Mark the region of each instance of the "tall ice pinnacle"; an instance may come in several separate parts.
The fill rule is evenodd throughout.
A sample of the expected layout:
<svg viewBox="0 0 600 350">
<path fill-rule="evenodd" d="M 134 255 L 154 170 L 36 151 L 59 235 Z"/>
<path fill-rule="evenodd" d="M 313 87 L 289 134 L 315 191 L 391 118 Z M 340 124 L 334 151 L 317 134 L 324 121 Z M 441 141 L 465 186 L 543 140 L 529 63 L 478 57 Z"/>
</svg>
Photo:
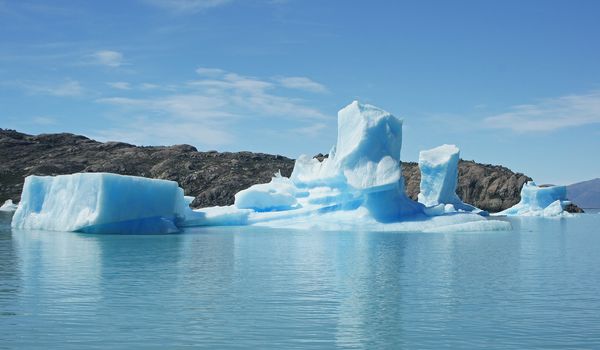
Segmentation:
<svg viewBox="0 0 600 350">
<path fill-rule="evenodd" d="M 458 180 L 458 166 L 460 155 L 459 149 L 454 145 L 445 144 L 438 147 L 420 152 L 418 162 L 421 174 L 420 189 L 418 196 L 418 201 L 428 207 L 451 205 L 450 210 L 460 210 L 478 212 L 484 214 L 481 210 L 463 202 L 456 193 L 456 189 Z"/>
<path fill-rule="evenodd" d="M 342 188 L 347 192 L 361 193 L 364 200 L 363 204 L 377 220 L 386 221 L 397 220 L 406 214 L 418 211 L 419 205 L 408 199 L 404 192 L 404 182 L 402 176 L 400 158 L 402 139 L 402 120 L 383 110 L 374 106 L 355 101 L 338 111 L 338 127 L 337 144 L 331 151 L 328 158 L 321 161 L 304 156 L 297 159 L 291 179 L 298 186 L 329 186 Z"/>
<path fill-rule="evenodd" d="M 321 183 L 328 185 L 336 183 L 358 190 L 362 190 L 387 185 L 398 185 L 404 187 L 401 180 L 400 155 L 402 140 L 402 121 L 391 114 L 374 106 L 355 101 L 338 111 L 338 128 L 337 143 L 330 152 L 329 157 L 320 162 L 316 159 L 302 156 L 297 160 L 291 178 L 297 185 Z"/>
</svg>

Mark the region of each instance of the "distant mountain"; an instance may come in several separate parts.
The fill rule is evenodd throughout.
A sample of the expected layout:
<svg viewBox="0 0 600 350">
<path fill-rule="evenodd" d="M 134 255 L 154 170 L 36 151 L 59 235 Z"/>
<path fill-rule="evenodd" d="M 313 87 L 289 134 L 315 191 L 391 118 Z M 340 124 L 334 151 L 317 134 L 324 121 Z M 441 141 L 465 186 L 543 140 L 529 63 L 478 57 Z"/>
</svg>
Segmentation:
<svg viewBox="0 0 600 350">
<path fill-rule="evenodd" d="M 582 208 L 600 208 L 600 177 L 595 179 L 581 182 L 573 184 L 567 186 L 567 195 L 568 199 L 578 206 Z"/>
</svg>

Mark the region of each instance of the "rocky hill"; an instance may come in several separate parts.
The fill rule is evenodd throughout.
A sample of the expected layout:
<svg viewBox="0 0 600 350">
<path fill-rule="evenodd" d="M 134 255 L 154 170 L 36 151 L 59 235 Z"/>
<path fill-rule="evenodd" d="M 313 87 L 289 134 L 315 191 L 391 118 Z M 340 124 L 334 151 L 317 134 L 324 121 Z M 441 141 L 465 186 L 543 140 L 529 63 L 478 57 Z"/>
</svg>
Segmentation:
<svg viewBox="0 0 600 350">
<path fill-rule="evenodd" d="M 188 195 L 195 196 L 194 207 L 232 204 L 236 192 L 257 183 L 268 182 L 274 173 L 280 170 L 283 176 L 290 176 L 295 160 L 283 156 L 246 152 L 199 152 L 193 146 L 185 145 L 144 147 L 118 142 L 103 143 L 81 136 L 66 133 L 54 134 L 29 135 L 12 130 L 0 130 L 0 203 L 7 199 L 19 200 L 24 178 L 29 175 L 54 175 L 81 172 L 108 172 L 178 181 Z M 520 199 L 520 189 L 530 178 L 500 166 L 481 164 L 471 161 L 461 161 L 459 165 L 459 181 L 457 192 L 464 202 L 492 212 L 503 210 L 517 203 Z M 415 200 L 419 190 L 420 175 L 417 163 L 403 163 L 403 171 L 408 195 Z"/>
<path fill-rule="evenodd" d="M 191 145 L 178 145 L 166 147 L 141 147 L 119 142 L 101 143 L 82 136 L 64 133 L 58 134 L 44 134 L 33 136 L 10 130 L 0 130 L 0 202 L 8 199 L 19 200 L 24 178 L 29 175 L 49 175 L 68 174 L 78 172 L 108 172 L 177 181 L 187 194 L 195 196 L 194 207 L 232 204 L 235 193 L 256 183 L 268 182 L 276 171 L 281 170 L 282 175 L 289 176 L 293 168 L 294 160 L 282 156 L 247 152 L 228 153 L 208 152 L 199 152 Z"/>
</svg>

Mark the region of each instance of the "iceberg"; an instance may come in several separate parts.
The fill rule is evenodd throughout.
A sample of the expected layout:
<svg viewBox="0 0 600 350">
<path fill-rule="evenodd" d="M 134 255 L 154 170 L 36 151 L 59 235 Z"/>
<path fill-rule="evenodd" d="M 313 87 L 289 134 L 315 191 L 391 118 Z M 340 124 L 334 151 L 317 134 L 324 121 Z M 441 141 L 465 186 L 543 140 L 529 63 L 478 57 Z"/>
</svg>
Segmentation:
<svg viewBox="0 0 600 350">
<path fill-rule="evenodd" d="M 566 186 L 552 186 L 540 187 L 531 181 L 524 185 L 520 192 L 521 198 L 520 202 L 512 207 L 492 215 L 519 216 L 543 216 L 547 217 L 558 216 L 570 216 L 573 215 L 563 210 L 566 205 L 570 204 L 566 197 Z"/>
<path fill-rule="evenodd" d="M 11 199 L 7 199 L 1 207 L 0 205 L 0 211 L 7 212 L 13 212 L 17 210 L 18 206 L 19 205 L 14 204 L 12 200 Z"/>
<path fill-rule="evenodd" d="M 57 231 L 76 231 L 90 233 L 172 233 L 178 231 L 177 222 L 185 219 L 187 210 L 191 211 L 183 192 L 176 182 L 104 173 L 77 173 L 79 174 L 52 176 L 28 176 L 25 181 L 20 204 L 12 219 L 12 227 L 18 229 L 37 229 Z"/>
<path fill-rule="evenodd" d="M 484 215 L 488 213 L 463 202 L 456 193 L 456 188 L 458 180 L 458 164 L 460 157 L 460 150 L 454 145 L 445 144 L 429 150 L 421 151 L 419 155 L 418 163 L 421 174 L 420 187 L 420 192 L 418 195 L 418 201 L 427 207 L 427 213 L 434 214 L 463 210 L 461 211 L 475 212 Z"/>
<path fill-rule="evenodd" d="M 346 187 L 359 190 L 389 185 L 394 186 L 399 183 L 401 178 L 400 157 L 402 138 L 402 121 L 391 114 L 374 106 L 355 101 L 338 112 L 338 128 L 337 145 L 329 152 L 329 157 L 320 162 L 316 159 L 302 156 L 297 160 L 290 179 L 299 186 L 307 186 L 322 185 Z"/>
<path fill-rule="evenodd" d="M 186 209 L 184 220 L 178 222 L 179 227 L 210 226 L 243 226 L 249 224 L 249 215 L 255 211 L 248 209 L 239 209 L 234 206 L 226 206 L 220 207 L 211 207 L 193 211 L 190 209 Z"/>
<path fill-rule="evenodd" d="M 258 184 L 239 192 L 235 196 L 235 207 L 241 209 L 252 209 L 256 211 L 269 211 L 288 210 L 293 208 L 297 203 L 295 187 L 288 178 L 281 176 L 280 171 L 272 179 L 270 183 L 264 184 Z"/>
<path fill-rule="evenodd" d="M 406 197 L 401 169 L 402 121 L 391 114 L 374 106 L 355 101 L 339 111 L 337 142 L 323 161 L 305 156 L 299 157 L 289 178 L 276 174 L 269 183 L 255 185 L 236 193 L 234 205 L 193 210 L 188 207 L 193 198 L 186 196 L 176 182 L 102 173 L 89 173 L 47 177 L 31 176 L 26 179 L 20 204 L 13 218 L 12 227 L 19 229 L 36 229 L 98 233 L 172 233 L 182 227 L 201 226 L 250 225 L 284 228 L 299 228 L 329 230 L 401 231 L 415 232 L 480 231 L 510 230 L 510 223 L 491 220 L 475 213 L 476 209 L 461 202 L 455 194 L 457 174 L 458 150 L 453 145 L 422 153 L 423 175 L 421 204 Z"/>
<path fill-rule="evenodd" d="M 321 160 L 303 155 L 297 159 L 290 178 L 276 174 L 269 183 L 255 185 L 236 194 L 234 206 L 197 209 L 193 212 L 204 215 L 191 224 L 228 224 L 228 219 L 250 225 L 301 228 L 307 229 L 401 231 L 426 231 L 435 232 L 436 228 L 452 226 L 461 231 L 510 230 L 510 223 L 487 219 L 474 213 L 484 213 L 479 210 L 462 202 L 455 193 L 457 176 L 458 150 L 455 146 L 449 146 L 423 153 L 425 197 L 427 205 L 412 200 L 405 195 L 400 159 L 402 140 L 402 120 L 385 111 L 374 106 L 355 101 L 339 111 L 337 141 L 327 157 Z M 470 225 L 455 226 L 466 223 Z"/>
</svg>

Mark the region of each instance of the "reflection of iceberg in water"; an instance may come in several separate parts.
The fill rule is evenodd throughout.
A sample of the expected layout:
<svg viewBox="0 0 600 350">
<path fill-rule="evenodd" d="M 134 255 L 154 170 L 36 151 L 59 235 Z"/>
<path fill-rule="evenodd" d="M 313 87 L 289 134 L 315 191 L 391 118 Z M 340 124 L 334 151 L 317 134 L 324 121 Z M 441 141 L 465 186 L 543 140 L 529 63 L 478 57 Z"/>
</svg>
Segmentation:
<svg viewBox="0 0 600 350">
<path fill-rule="evenodd" d="M 80 314 L 85 317 L 93 317 L 98 313 L 96 307 L 103 296 L 100 289 L 102 269 L 100 248 L 95 239 L 84 235 L 66 232 L 50 234 L 46 231 L 24 230 L 13 230 L 12 238 L 19 263 L 19 269 L 22 276 L 22 294 L 33 300 L 38 300 L 42 303 L 29 304 L 26 299 L 18 299 L 28 304 L 19 306 L 20 310 L 31 310 L 31 314 L 36 314 L 43 310 L 47 314 L 59 314 L 74 304 L 81 305 Z"/>
<path fill-rule="evenodd" d="M 413 201 L 406 196 L 401 169 L 402 121 L 391 114 L 374 106 L 360 104 L 355 101 L 339 111 L 337 143 L 323 161 L 303 156 L 297 160 L 290 178 L 276 175 L 270 183 L 255 185 L 236 194 L 234 206 L 207 208 L 191 211 L 181 189 L 173 182 L 107 174 L 78 174 L 53 177 L 28 177 L 25 183 L 21 203 L 14 216 L 12 226 L 16 228 L 76 231 L 95 233 L 170 233 L 186 226 L 258 225 L 277 227 L 406 231 L 434 231 L 438 230 L 489 231 L 511 229 L 508 222 L 489 220 L 473 213 L 482 212 L 461 202 L 455 194 L 457 173 L 458 149 L 435 149 L 422 153 L 422 192 L 420 199 L 424 204 Z"/>
<path fill-rule="evenodd" d="M 20 268 L 19 256 L 14 242 L 11 238 L 10 219 L 11 213 L 0 211 L 0 317 L 12 315 L 16 314 L 18 307 L 17 303 L 18 299 L 17 295 L 22 291 L 22 275 Z"/>
</svg>

